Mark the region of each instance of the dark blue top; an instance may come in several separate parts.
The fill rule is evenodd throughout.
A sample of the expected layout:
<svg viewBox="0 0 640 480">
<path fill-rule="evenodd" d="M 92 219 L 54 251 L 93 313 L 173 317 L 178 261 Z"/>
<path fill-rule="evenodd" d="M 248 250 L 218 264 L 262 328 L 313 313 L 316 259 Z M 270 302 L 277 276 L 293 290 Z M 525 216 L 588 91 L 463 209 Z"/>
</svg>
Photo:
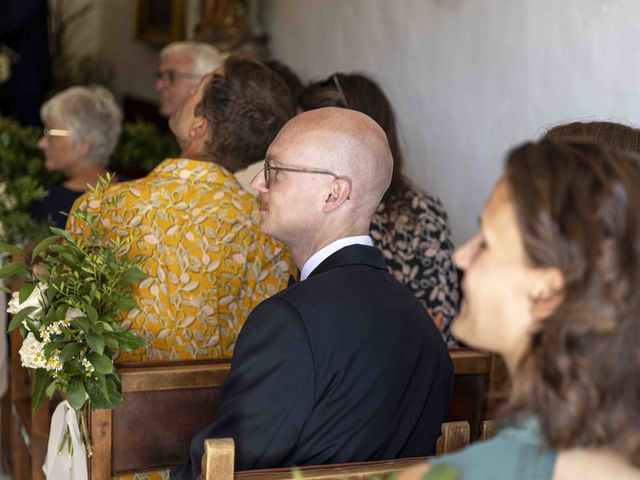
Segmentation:
<svg viewBox="0 0 640 480">
<path fill-rule="evenodd" d="M 460 480 L 551 480 L 558 451 L 552 450 L 545 446 L 537 419 L 531 418 L 518 425 L 506 427 L 490 440 L 476 443 L 465 449 L 455 453 L 435 458 L 429 461 L 432 466 L 445 464 L 454 467 L 460 474 Z M 429 480 L 429 473 L 423 479 Z"/>
<path fill-rule="evenodd" d="M 57 185 L 49 188 L 49 192 L 47 196 L 33 202 L 30 208 L 30 213 L 33 219 L 41 223 L 64 229 L 67 221 L 67 215 L 70 211 L 76 199 L 77 199 L 86 192 L 71 190 L 61 185 Z"/>
</svg>

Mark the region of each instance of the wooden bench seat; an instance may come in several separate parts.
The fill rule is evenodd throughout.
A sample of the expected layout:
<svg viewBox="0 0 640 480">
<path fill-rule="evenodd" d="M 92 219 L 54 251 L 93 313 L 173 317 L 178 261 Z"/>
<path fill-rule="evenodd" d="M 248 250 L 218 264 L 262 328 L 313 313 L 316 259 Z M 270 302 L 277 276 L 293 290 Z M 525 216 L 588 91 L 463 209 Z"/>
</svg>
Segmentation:
<svg viewBox="0 0 640 480">
<path fill-rule="evenodd" d="M 124 403 L 115 410 L 99 410 L 91 412 L 89 417 L 94 453 L 89 462 L 91 480 L 110 480 L 112 476 L 121 473 L 169 467 L 187 459 L 191 440 L 198 431 L 213 421 L 222 385 L 230 367 L 229 360 L 168 363 L 123 364 L 117 366 L 122 382 Z M 485 416 L 492 363 L 492 355 L 472 350 L 451 350 L 451 354 L 457 378 L 448 421 L 467 421 L 471 425 L 470 436 L 472 440 L 479 437 L 481 420 Z M 27 435 L 12 435 L 12 449 L 16 453 L 13 468 L 14 480 L 45 480 L 42 470 L 52 408 L 45 401 L 42 409 L 34 419 L 28 419 L 28 408 L 17 414 L 15 429 L 22 430 Z"/>
</svg>

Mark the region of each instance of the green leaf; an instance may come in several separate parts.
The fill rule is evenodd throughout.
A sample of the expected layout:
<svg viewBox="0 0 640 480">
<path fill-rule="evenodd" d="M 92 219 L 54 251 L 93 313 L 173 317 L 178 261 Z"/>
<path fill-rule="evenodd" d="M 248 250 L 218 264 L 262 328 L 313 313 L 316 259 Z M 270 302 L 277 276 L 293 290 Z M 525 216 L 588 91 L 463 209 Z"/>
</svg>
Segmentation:
<svg viewBox="0 0 640 480">
<path fill-rule="evenodd" d="M 65 252 L 60 253 L 59 256 L 70 268 L 76 268 L 78 267 L 78 263 L 76 258 L 71 254 L 65 251 Z"/>
<path fill-rule="evenodd" d="M 7 331 L 10 332 L 18 326 L 22 324 L 23 320 L 30 314 L 38 308 L 36 307 L 26 307 L 11 317 Z"/>
<path fill-rule="evenodd" d="M 131 309 L 139 307 L 135 299 L 131 296 L 122 296 L 117 302 L 116 307 L 118 311 L 127 311 Z"/>
<path fill-rule="evenodd" d="M 61 237 L 71 242 L 73 242 L 73 241 L 69 233 L 65 230 L 59 228 L 53 227 L 49 228 L 57 237 Z"/>
<path fill-rule="evenodd" d="M 71 326 L 85 333 L 89 331 L 90 325 L 89 321 L 87 317 L 77 317 L 71 322 Z"/>
<path fill-rule="evenodd" d="M 113 362 L 110 358 L 105 355 L 99 355 L 95 353 L 88 353 L 87 358 L 95 368 L 96 372 L 103 374 L 113 373 L 114 369 Z"/>
<path fill-rule="evenodd" d="M 46 291 L 46 296 L 48 303 L 52 303 L 54 301 L 53 300 L 57 294 L 56 288 L 54 288 L 48 287 Z M 55 285 L 58 287 L 61 285 L 59 284 Z"/>
<path fill-rule="evenodd" d="M 85 309 L 88 317 L 91 322 L 95 322 L 99 319 L 98 313 L 95 308 L 91 305 L 87 305 Z"/>
<path fill-rule="evenodd" d="M 58 385 L 56 381 L 54 381 L 50 383 L 46 389 L 46 395 L 50 400 L 58 389 Z"/>
<path fill-rule="evenodd" d="M 103 329 L 103 331 L 110 332 L 114 332 L 114 329 L 109 321 L 113 321 L 114 320 L 110 317 L 101 317 L 101 319 L 97 324 L 97 325 L 101 325 Z M 108 320 L 102 320 L 106 318 L 110 319 Z"/>
<path fill-rule="evenodd" d="M 51 377 L 48 371 L 44 369 L 40 368 L 36 369 L 35 376 L 35 382 L 32 397 L 32 415 L 36 415 L 35 414 L 41 405 L 44 395 L 48 386 L 51 381 Z"/>
<path fill-rule="evenodd" d="M 123 281 L 129 284 L 135 284 L 149 277 L 149 276 L 140 269 L 135 267 L 128 270 L 123 276 Z"/>
<path fill-rule="evenodd" d="M 78 357 L 75 357 L 64 364 L 64 369 L 65 373 L 69 375 L 69 376 L 80 375 L 84 376 L 86 372 L 83 366 L 82 366 Z"/>
<path fill-rule="evenodd" d="M 28 273 L 27 267 L 25 266 L 23 262 L 11 262 L 0 268 L 0 278 L 4 278 L 10 276 L 14 276 L 20 273 Z"/>
<path fill-rule="evenodd" d="M 20 288 L 19 293 L 19 301 L 20 303 L 24 303 L 31 294 L 37 285 L 34 283 L 26 283 Z"/>
<path fill-rule="evenodd" d="M 55 310 L 55 318 L 58 319 L 64 319 L 66 315 L 66 313 L 69 307 L 68 304 L 63 303 L 58 306 Z"/>
<path fill-rule="evenodd" d="M 143 339 L 139 336 L 132 332 L 128 331 L 126 332 L 122 332 L 115 334 L 118 341 L 119 347 L 121 349 L 124 351 L 132 351 L 144 347 L 145 343 Z"/>
<path fill-rule="evenodd" d="M 93 351 L 101 355 L 104 351 L 105 346 L 105 342 L 101 335 L 94 334 L 90 331 L 85 332 L 85 338 L 88 345 Z"/>
<path fill-rule="evenodd" d="M 111 348 L 109 349 L 117 350 L 119 347 L 119 343 L 117 339 L 112 335 L 108 333 L 107 333 L 102 337 L 104 338 L 106 347 Z"/>
<path fill-rule="evenodd" d="M 75 357 L 79 354 L 82 348 L 80 344 L 73 342 L 75 343 L 69 343 L 64 346 L 61 351 L 60 355 L 60 359 L 61 363 L 65 363 Z"/>
<path fill-rule="evenodd" d="M 92 384 L 90 390 L 91 406 L 92 410 L 101 409 L 114 409 L 122 403 L 122 396 L 118 387 L 111 378 L 107 379 L 102 375 L 98 375 L 98 384 Z"/>
<path fill-rule="evenodd" d="M 9 244 L 0 242 L 0 252 L 1 252 L 20 255 L 24 255 L 24 251 L 20 248 L 14 245 Z"/>
<path fill-rule="evenodd" d="M 44 348 L 44 353 L 47 358 L 56 350 L 62 348 L 65 344 L 65 342 L 57 341 L 56 342 L 52 342 L 47 344 Z"/>
<path fill-rule="evenodd" d="M 107 389 L 109 396 L 110 401 L 116 406 L 120 405 L 122 402 L 122 397 L 121 390 L 118 379 L 117 375 L 109 375 L 106 377 Z"/>
<path fill-rule="evenodd" d="M 38 322 L 34 321 L 31 317 L 26 317 L 25 321 L 29 330 L 37 337 L 39 337 L 40 336 L 39 329 L 40 326 Z"/>
<path fill-rule="evenodd" d="M 49 236 L 38 243 L 34 249 L 32 253 L 32 262 L 45 251 L 50 245 L 58 240 L 59 236 Z"/>
<path fill-rule="evenodd" d="M 73 378 L 70 382 L 68 387 L 67 394 L 68 400 L 70 404 L 76 411 L 80 410 L 83 406 L 85 402 L 85 395 L 86 391 L 82 381 L 78 378 Z"/>
<path fill-rule="evenodd" d="M 448 464 L 440 464 L 432 467 L 429 471 L 423 478 L 423 480 L 459 480 L 462 478 L 460 473 L 457 469 L 452 466 Z"/>
</svg>

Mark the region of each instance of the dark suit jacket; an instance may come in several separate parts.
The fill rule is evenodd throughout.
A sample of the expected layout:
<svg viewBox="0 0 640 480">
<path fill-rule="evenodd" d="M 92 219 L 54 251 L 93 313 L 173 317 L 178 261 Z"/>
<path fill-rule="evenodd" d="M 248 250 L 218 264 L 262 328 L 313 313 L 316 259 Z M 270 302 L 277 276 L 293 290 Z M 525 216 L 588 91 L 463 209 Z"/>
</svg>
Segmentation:
<svg viewBox="0 0 640 480">
<path fill-rule="evenodd" d="M 236 445 L 236 469 L 248 469 L 433 455 L 441 423 L 447 414 L 453 383 L 453 368 L 447 349 L 436 326 L 409 290 L 396 281 L 388 271 L 380 251 L 373 247 L 353 245 L 337 251 L 318 266 L 306 280 L 290 287 L 262 303 L 251 313 L 238 338 L 230 372 L 223 386 L 217 419 L 192 440 L 190 461 L 172 470 L 172 478 L 191 479 L 199 475 L 204 439 L 233 437 Z"/>
</svg>

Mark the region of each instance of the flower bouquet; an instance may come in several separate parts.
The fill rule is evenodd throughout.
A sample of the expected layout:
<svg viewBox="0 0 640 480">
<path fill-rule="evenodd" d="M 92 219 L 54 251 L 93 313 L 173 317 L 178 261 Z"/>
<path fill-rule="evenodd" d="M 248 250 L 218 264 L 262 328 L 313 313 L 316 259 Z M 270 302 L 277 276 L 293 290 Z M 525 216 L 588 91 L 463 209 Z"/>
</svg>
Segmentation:
<svg viewBox="0 0 640 480">
<path fill-rule="evenodd" d="M 119 377 L 114 367 L 113 358 L 119 351 L 130 351 L 143 346 L 143 340 L 135 334 L 122 328 L 119 318 L 137 305 L 131 293 L 131 285 L 147 277 L 138 267 L 139 259 L 128 259 L 126 253 L 130 244 L 136 239 L 131 235 L 110 240 L 103 235 L 97 216 L 79 210 L 71 214 L 86 223 L 86 236 L 74 238 L 64 230 L 51 228 L 52 235 L 39 242 L 30 254 L 13 245 L 0 244 L 0 250 L 25 259 L 8 263 L 0 269 L 0 278 L 13 277 L 26 281 L 18 292 L 14 292 L 7 309 L 12 316 L 8 327 L 9 331 L 19 328 L 24 340 L 20 353 L 22 365 L 34 371 L 32 410 L 37 411 L 45 394 L 50 398 L 58 391 L 63 392 L 70 406 L 77 412 L 84 442 L 89 455 L 91 449 L 83 408 L 89 399 L 91 409 L 115 408 L 122 402 L 121 387 Z M 107 177 L 100 180 L 92 191 L 99 198 L 111 179 Z"/>
</svg>

